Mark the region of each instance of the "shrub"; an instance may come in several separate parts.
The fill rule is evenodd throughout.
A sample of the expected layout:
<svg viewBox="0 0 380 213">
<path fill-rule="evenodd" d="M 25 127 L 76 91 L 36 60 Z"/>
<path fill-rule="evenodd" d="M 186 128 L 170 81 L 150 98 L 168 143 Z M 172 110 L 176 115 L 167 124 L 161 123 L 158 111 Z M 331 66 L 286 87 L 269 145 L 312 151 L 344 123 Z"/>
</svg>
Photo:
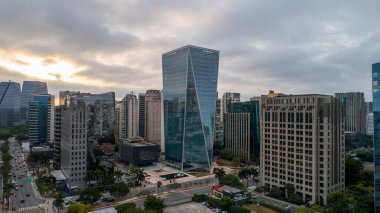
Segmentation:
<svg viewBox="0 0 380 213">
<path fill-rule="evenodd" d="M 204 194 L 199 195 L 195 194 L 194 194 L 192 198 L 192 201 L 195 202 L 204 202 L 206 201 L 208 196 Z"/>
</svg>

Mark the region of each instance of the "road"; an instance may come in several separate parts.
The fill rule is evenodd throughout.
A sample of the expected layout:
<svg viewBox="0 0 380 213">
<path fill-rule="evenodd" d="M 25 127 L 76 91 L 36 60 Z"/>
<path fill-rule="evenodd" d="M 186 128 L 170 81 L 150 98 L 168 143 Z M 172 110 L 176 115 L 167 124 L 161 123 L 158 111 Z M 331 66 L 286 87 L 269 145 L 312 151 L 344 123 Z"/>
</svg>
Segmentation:
<svg viewBox="0 0 380 213">
<path fill-rule="evenodd" d="M 172 190 L 172 192 L 168 192 L 160 193 L 160 197 L 164 199 L 165 203 L 167 206 L 176 205 L 183 203 L 189 202 L 194 194 L 200 194 L 211 193 L 212 186 L 211 185 L 207 185 L 205 186 L 195 187 L 186 189 L 176 190 Z M 117 202 L 110 205 L 99 208 L 98 209 L 106 208 L 111 206 L 115 207 L 122 204 L 131 202 L 135 203 L 137 207 L 142 208 L 144 207 L 144 197 L 135 197 L 137 198 L 133 198 Z"/>
<path fill-rule="evenodd" d="M 12 169 L 12 175 L 11 180 L 17 182 L 17 189 L 13 190 L 13 195 L 10 200 L 11 208 L 17 212 L 43 213 L 45 208 L 44 200 L 40 198 L 38 198 L 33 188 L 31 178 L 28 174 L 26 163 L 24 160 L 24 157 L 21 151 L 21 147 L 14 138 L 9 139 L 10 145 L 10 152 L 13 158 L 11 161 Z"/>
</svg>

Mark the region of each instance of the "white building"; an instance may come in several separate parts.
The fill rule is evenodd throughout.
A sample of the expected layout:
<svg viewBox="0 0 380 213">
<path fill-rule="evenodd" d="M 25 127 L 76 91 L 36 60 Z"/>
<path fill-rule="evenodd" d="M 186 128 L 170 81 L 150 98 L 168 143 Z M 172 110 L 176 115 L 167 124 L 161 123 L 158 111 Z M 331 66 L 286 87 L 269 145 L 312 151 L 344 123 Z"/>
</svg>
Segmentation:
<svg viewBox="0 0 380 213">
<path fill-rule="evenodd" d="M 71 101 L 67 106 L 62 107 L 61 118 L 61 169 L 63 173 L 67 179 L 67 184 L 70 190 L 76 191 L 76 190 L 80 191 L 82 189 L 86 186 L 86 180 L 85 180 L 87 168 L 87 125 L 88 113 L 86 109 L 86 104 L 80 100 L 75 101 Z"/>
<path fill-rule="evenodd" d="M 344 190 L 345 184 L 345 164 L 344 129 L 343 110 L 342 105 L 338 98 L 322 95 L 289 95 L 277 94 L 272 91 L 266 96 L 262 96 L 260 126 L 261 126 L 260 163 L 262 184 L 270 189 L 274 186 L 283 187 L 287 184 L 293 185 L 297 193 L 301 195 L 304 201 L 308 200 L 325 205 L 327 204 L 327 195 L 332 192 L 340 191 Z"/>
</svg>

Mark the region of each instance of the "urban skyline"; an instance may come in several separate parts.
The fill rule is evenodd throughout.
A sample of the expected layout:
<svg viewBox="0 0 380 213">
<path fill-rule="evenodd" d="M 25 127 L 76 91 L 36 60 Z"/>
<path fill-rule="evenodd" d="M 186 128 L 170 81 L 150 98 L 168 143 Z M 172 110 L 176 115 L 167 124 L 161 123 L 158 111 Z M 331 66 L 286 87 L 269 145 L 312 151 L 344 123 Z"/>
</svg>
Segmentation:
<svg viewBox="0 0 380 213">
<path fill-rule="evenodd" d="M 375 1 L 346 3 L 316 2 L 309 3 L 303 2 L 285 1 L 275 4 L 242 1 L 236 2 L 217 1 L 197 3 L 190 2 L 176 3 L 159 2 L 157 5 L 144 2 L 119 4 L 82 3 L 81 7 L 90 8 L 98 14 L 96 18 L 73 8 L 79 6 L 49 2 L 38 4 L 31 8 L 21 7 L 17 1 L 3 2 L 0 20 L 8 20 L 2 22 L 0 73 L 3 81 L 10 80 L 17 82 L 26 79 L 45 81 L 50 85 L 50 94 L 58 96 L 58 91 L 63 88 L 98 93 L 115 91 L 117 100 L 125 94 L 125 90 L 135 91 L 137 95 L 147 89 L 162 89 L 160 54 L 176 47 L 191 44 L 217 49 L 222 51 L 218 92 L 237 91 L 242 94 L 242 100 L 248 100 L 250 96 L 257 96 L 265 93 L 271 89 L 289 94 L 296 94 L 298 89 L 304 93 L 333 94 L 338 91 L 360 91 L 366 94 L 366 100 L 371 100 L 370 74 L 371 64 L 377 62 L 379 32 L 373 27 L 380 16 L 374 8 L 378 8 L 380 3 Z M 53 38 L 40 41 L 47 30 Z M 24 29 L 15 26 L 31 26 L 27 34 L 21 33 Z M 135 12 L 145 7 L 145 16 Z M 262 23 L 262 19 L 267 20 L 267 24 Z M 265 14 L 271 14 L 269 20 Z M 149 85 L 153 88 L 144 88 Z M 201 23 L 199 17 L 203 17 Z"/>
</svg>

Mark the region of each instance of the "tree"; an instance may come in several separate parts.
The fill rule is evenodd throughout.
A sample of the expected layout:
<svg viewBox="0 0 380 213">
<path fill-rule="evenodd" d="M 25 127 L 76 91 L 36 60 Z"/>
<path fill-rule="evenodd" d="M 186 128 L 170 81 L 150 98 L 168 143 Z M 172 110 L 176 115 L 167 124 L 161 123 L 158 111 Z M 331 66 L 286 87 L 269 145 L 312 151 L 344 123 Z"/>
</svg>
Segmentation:
<svg viewBox="0 0 380 213">
<path fill-rule="evenodd" d="M 233 187 L 241 187 L 242 185 L 238 178 L 234 175 L 232 174 L 228 174 L 226 175 L 221 179 L 220 184 L 223 185 L 227 185 Z"/>
<path fill-rule="evenodd" d="M 112 184 L 111 189 L 110 187 L 110 192 L 113 196 L 117 197 L 121 197 L 127 195 L 130 191 L 129 187 L 124 183 L 122 182 L 118 182 L 120 183 L 116 183 Z"/>
<path fill-rule="evenodd" d="M 248 182 L 250 175 L 251 172 L 250 169 L 246 168 L 243 168 L 239 171 L 238 176 L 240 179 L 246 179 L 247 181 L 247 188 L 248 186 Z"/>
<path fill-rule="evenodd" d="M 61 194 L 59 193 L 57 193 L 55 197 L 55 199 L 53 203 L 56 208 L 57 206 L 58 212 L 59 212 L 61 208 L 64 201 Z"/>
<path fill-rule="evenodd" d="M 349 185 L 350 185 L 358 181 L 358 176 L 360 172 L 361 171 L 363 170 L 363 166 L 361 162 L 359 160 L 355 160 L 352 156 L 346 155 L 345 162 L 345 175 L 346 183 L 345 181 L 346 186 Z"/>
<path fill-rule="evenodd" d="M 114 174 L 115 176 L 116 181 L 120 181 L 122 176 L 123 176 L 123 172 L 119 170 L 116 170 Z"/>
<path fill-rule="evenodd" d="M 293 184 L 291 184 L 287 183 L 286 185 L 285 183 L 285 192 L 286 198 L 289 198 L 290 195 L 294 193 L 295 189 Z"/>
<path fill-rule="evenodd" d="M 101 194 L 99 190 L 97 188 L 93 187 L 89 187 L 83 191 L 81 192 L 79 200 L 80 200 L 87 204 L 87 203 L 91 203 L 91 204 L 99 200 L 101 196 Z"/>
<path fill-rule="evenodd" d="M 70 204 L 68 208 L 67 213 L 86 213 L 91 211 L 92 210 L 90 206 L 88 205 L 77 203 L 73 203 L 75 204 Z"/>
<path fill-rule="evenodd" d="M 251 167 L 249 168 L 250 172 L 250 176 L 252 177 L 252 180 L 256 182 L 256 177 L 257 177 L 259 173 L 257 168 L 255 167 Z"/>
<path fill-rule="evenodd" d="M 144 205 L 145 210 L 150 210 L 154 211 L 158 213 L 162 213 L 165 207 L 164 200 L 162 198 L 154 196 L 155 195 L 149 195 L 145 198 Z"/>
<path fill-rule="evenodd" d="M 232 199 L 231 198 L 227 196 L 223 196 L 220 201 L 221 205 L 221 208 L 224 210 L 229 210 L 230 207 L 234 205 L 232 204 L 234 204 Z"/>
<path fill-rule="evenodd" d="M 272 187 L 269 192 L 269 194 L 271 197 L 278 198 L 278 199 L 282 197 L 282 192 L 280 188 L 276 186 L 272 186 Z"/>
<path fill-rule="evenodd" d="M 140 184 L 145 180 L 144 170 L 136 167 L 135 167 L 131 169 L 131 173 L 135 176 L 136 181 Z"/>
<path fill-rule="evenodd" d="M 240 158 L 241 157 L 235 156 L 232 161 L 231 164 L 235 171 L 235 175 L 236 173 L 237 167 L 239 167 L 241 163 Z"/>
<path fill-rule="evenodd" d="M 158 192 L 158 196 L 159 194 L 160 190 L 159 192 L 161 185 L 162 187 L 162 182 L 161 181 L 157 181 L 156 185 L 157 183 Z"/>
<path fill-rule="evenodd" d="M 217 170 L 215 176 L 218 180 L 220 182 L 222 178 L 226 175 L 226 173 L 224 169 L 225 168 L 221 168 Z"/>
<path fill-rule="evenodd" d="M 293 193 L 289 194 L 289 196 L 288 201 L 292 203 L 298 204 L 299 205 L 303 203 L 303 200 L 301 196 L 297 193 Z"/>
</svg>

